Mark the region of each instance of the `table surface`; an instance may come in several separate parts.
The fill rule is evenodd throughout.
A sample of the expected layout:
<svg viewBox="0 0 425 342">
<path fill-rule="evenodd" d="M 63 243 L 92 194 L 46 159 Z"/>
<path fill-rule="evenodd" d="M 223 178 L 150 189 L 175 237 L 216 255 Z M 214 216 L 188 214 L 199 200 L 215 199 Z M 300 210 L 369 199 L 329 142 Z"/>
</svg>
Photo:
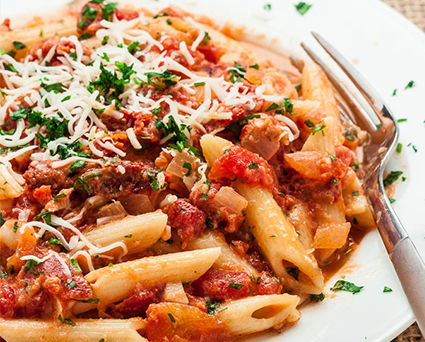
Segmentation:
<svg viewBox="0 0 425 342">
<path fill-rule="evenodd" d="M 385 3 L 389 5 L 398 11 L 424 31 L 425 31 L 425 0 L 381 0 Z M 425 342 L 424 338 L 420 332 L 418 327 L 416 323 L 415 323 L 407 329 L 395 339 L 391 342 Z"/>
</svg>

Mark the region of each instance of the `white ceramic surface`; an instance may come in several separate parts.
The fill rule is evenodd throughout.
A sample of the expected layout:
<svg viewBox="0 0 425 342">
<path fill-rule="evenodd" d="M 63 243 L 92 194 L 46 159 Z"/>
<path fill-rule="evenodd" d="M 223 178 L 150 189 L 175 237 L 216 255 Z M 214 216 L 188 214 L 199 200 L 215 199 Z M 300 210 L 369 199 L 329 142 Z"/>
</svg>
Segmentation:
<svg viewBox="0 0 425 342">
<path fill-rule="evenodd" d="M 298 14 L 292 5 L 298 1 L 281 0 L 268 1 L 250 0 L 173 0 L 172 2 L 192 11 L 206 14 L 221 21 L 229 21 L 247 26 L 248 32 L 265 33 L 265 39 L 252 34 L 253 41 L 267 45 L 272 44 L 274 49 L 293 54 L 300 54 L 299 41 L 313 42 L 308 31 L 317 31 L 338 48 L 360 71 L 380 93 L 398 118 L 408 118 L 407 122 L 400 123 L 403 152 L 393 158 L 390 170 L 403 170 L 407 180 L 403 182 L 398 182 L 394 205 L 397 212 L 421 254 L 425 259 L 425 224 L 422 216 L 425 211 L 425 182 L 423 178 L 425 145 L 425 108 L 421 102 L 425 96 L 425 34 L 396 12 L 377 0 L 309 0 L 313 7 L 303 16 Z M 413 322 L 413 317 L 384 248 L 376 231 L 367 235 L 348 263 L 326 286 L 327 297 L 322 303 L 303 308 L 301 322 L 279 334 L 272 332 L 251 339 L 257 341 L 272 341 L 357 342 L 361 341 L 376 342 L 387 342 L 399 334 Z M 0 18 L 28 13 L 35 15 L 45 13 L 64 4 L 65 0 L 0 0 Z M 328 289 L 344 274 L 346 279 L 364 287 L 361 293 L 354 295 L 342 292 L 333 292 Z M 131 0 L 138 5 L 165 6 L 165 0 Z M 413 89 L 403 90 L 410 80 L 416 81 Z M 271 11 L 264 11 L 263 6 L 266 2 L 272 5 Z M 392 287 L 393 293 L 383 293 L 384 286 Z M 392 92 L 397 88 L 397 95 L 393 97 Z M 275 36 L 279 42 L 271 42 Z M 409 142 L 417 148 L 415 152 Z"/>
</svg>

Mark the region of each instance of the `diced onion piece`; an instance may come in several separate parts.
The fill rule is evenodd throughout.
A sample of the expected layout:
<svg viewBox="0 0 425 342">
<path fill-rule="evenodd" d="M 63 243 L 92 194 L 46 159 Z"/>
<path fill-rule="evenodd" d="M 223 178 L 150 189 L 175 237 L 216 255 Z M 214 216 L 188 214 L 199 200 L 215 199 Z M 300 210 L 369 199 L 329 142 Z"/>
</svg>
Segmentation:
<svg viewBox="0 0 425 342">
<path fill-rule="evenodd" d="M 177 282 L 173 283 L 167 283 L 167 284 L 164 290 L 164 293 L 163 297 L 164 301 L 170 302 L 174 302 L 178 303 L 187 304 L 189 303 L 189 301 L 184 290 L 183 286 L 181 282 Z"/>
<path fill-rule="evenodd" d="M 100 225 L 106 224 L 113 221 L 124 218 L 127 214 L 127 213 L 122 205 L 119 201 L 114 201 L 114 202 L 104 206 L 99 210 L 98 215 L 97 224 Z"/>
<path fill-rule="evenodd" d="M 195 156 L 189 154 L 185 151 L 183 150 L 182 152 L 178 152 L 174 158 L 172 160 L 168 166 L 166 171 L 178 177 L 183 178 L 186 174 L 188 175 L 192 173 L 192 171 L 195 167 L 195 163 L 197 159 Z M 190 164 L 190 168 L 189 169 L 189 165 L 185 164 L 185 162 Z M 187 167 L 184 166 L 186 165 Z"/>
<path fill-rule="evenodd" d="M 247 207 L 248 203 L 246 199 L 237 193 L 234 189 L 230 187 L 225 186 L 220 188 L 220 189 L 217 193 L 212 202 L 216 205 L 220 207 L 227 207 L 228 211 L 235 214 L 239 214 Z"/>
</svg>

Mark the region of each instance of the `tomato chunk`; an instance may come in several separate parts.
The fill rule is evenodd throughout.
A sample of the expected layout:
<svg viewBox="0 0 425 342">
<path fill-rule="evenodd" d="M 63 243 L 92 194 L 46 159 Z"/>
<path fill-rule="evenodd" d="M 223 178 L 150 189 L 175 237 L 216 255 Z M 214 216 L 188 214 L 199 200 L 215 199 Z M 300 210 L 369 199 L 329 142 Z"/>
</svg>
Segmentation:
<svg viewBox="0 0 425 342">
<path fill-rule="evenodd" d="M 224 154 L 215 160 L 212 166 L 209 176 L 210 180 L 217 180 L 221 178 L 228 178 L 232 180 L 236 178 L 244 182 L 253 187 L 257 186 L 261 186 L 271 190 L 274 182 L 271 167 L 263 158 L 237 145 L 234 145 L 225 150 Z"/>
<path fill-rule="evenodd" d="M 202 296 L 212 298 L 210 299 L 221 301 L 246 297 L 250 294 L 249 288 L 250 282 L 249 276 L 244 272 L 214 269 L 207 272 L 197 280 L 192 283 L 196 293 Z"/>
</svg>

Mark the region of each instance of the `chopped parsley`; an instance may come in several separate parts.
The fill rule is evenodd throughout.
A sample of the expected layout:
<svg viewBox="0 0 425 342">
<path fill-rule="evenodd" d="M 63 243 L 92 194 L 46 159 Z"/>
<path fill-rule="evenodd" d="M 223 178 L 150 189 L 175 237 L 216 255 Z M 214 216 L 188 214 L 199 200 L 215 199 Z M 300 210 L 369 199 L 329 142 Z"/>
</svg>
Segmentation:
<svg viewBox="0 0 425 342">
<path fill-rule="evenodd" d="M 252 161 L 251 161 L 249 165 L 248 164 L 248 168 L 258 170 L 259 168 L 258 164 Z"/>
<path fill-rule="evenodd" d="M 415 84 L 416 83 L 412 80 L 410 81 L 409 81 L 405 88 L 405 90 L 410 89 L 408 88 L 413 88 Z"/>
<path fill-rule="evenodd" d="M 58 239 L 52 236 L 52 238 L 51 236 L 47 242 L 48 243 L 54 245 L 58 245 L 62 244 Z"/>
<path fill-rule="evenodd" d="M 343 291 L 350 292 L 353 294 L 359 293 L 363 288 L 363 286 L 357 286 L 354 284 L 350 282 L 343 280 L 338 280 L 331 289 L 333 291 Z"/>
<path fill-rule="evenodd" d="M 270 4 L 266 4 L 263 6 L 264 10 L 269 11 L 272 9 L 272 5 Z"/>
<path fill-rule="evenodd" d="M 19 121 L 23 119 L 27 118 L 28 114 L 32 112 L 31 108 L 25 108 L 25 106 L 21 104 L 19 107 L 19 109 L 11 113 L 10 116 L 11 120 L 18 122 Z"/>
<path fill-rule="evenodd" d="M 103 173 L 99 171 L 100 172 L 97 172 L 91 173 L 85 176 L 79 177 L 78 176 L 76 180 L 74 183 L 74 189 L 82 188 L 89 196 L 91 193 L 91 191 L 89 186 L 86 181 L 92 178 L 97 177 L 103 177 Z"/>
<path fill-rule="evenodd" d="M 72 326 L 75 326 L 76 325 L 75 322 L 74 322 L 70 319 L 63 319 L 61 314 L 60 316 L 59 314 L 58 319 L 58 320 L 65 324 Z"/>
<path fill-rule="evenodd" d="M 216 301 L 212 300 L 208 300 L 206 303 L 206 306 L 208 314 L 213 315 L 215 315 L 215 311 L 219 306 L 220 308 L 221 302 Z"/>
<path fill-rule="evenodd" d="M 389 198 L 390 203 L 393 204 L 396 200 L 397 199 Z"/>
<path fill-rule="evenodd" d="M 13 45 L 16 50 L 18 50 L 25 49 L 26 47 L 26 45 L 21 42 L 17 41 L 13 41 Z"/>
<path fill-rule="evenodd" d="M 85 161 L 83 160 L 78 160 L 74 162 L 73 162 L 70 166 L 68 170 L 68 173 L 71 174 L 78 168 L 83 167 L 85 163 Z"/>
<path fill-rule="evenodd" d="M 5 221 L 2 214 L 0 212 L 0 226 L 2 226 L 5 222 Z"/>
<path fill-rule="evenodd" d="M 70 263 L 74 266 L 74 270 L 78 272 L 78 273 L 82 273 L 82 270 L 77 260 L 69 258 L 67 258 Z"/>
<path fill-rule="evenodd" d="M 28 261 L 27 259 L 24 265 L 24 271 L 25 273 L 29 273 L 35 276 L 39 275 L 40 274 L 45 272 L 43 271 L 35 272 L 34 268 L 41 264 L 41 262 L 37 262 L 36 260 L 30 259 Z"/>
<path fill-rule="evenodd" d="M 196 82 L 195 84 L 194 82 L 194 87 L 198 87 L 206 85 L 205 84 L 205 82 Z"/>
<path fill-rule="evenodd" d="M 67 90 L 67 88 L 61 83 L 46 84 L 42 82 L 40 86 L 48 92 L 54 92 L 55 94 L 63 92 Z"/>
<path fill-rule="evenodd" d="M 154 191 L 159 191 L 160 189 L 159 183 L 155 176 L 153 175 L 148 175 L 148 177 L 151 183 L 150 185 L 152 189 L 156 190 Z"/>
<path fill-rule="evenodd" d="M 65 284 L 65 287 L 69 289 L 70 289 L 74 288 L 77 284 L 76 282 L 72 280 L 72 281 L 69 282 Z"/>
<path fill-rule="evenodd" d="M 15 221 L 13 227 L 13 233 L 16 233 L 19 227 L 18 222 L 19 221 Z"/>
<path fill-rule="evenodd" d="M 397 89 L 393 89 L 395 90 L 393 91 L 392 96 L 396 96 L 397 92 Z"/>
<path fill-rule="evenodd" d="M 6 70 L 17 73 L 18 75 L 19 73 L 19 71 L 11 64 L 5 64 L 4 66 L 5 70 Z"/>
<path fill-rule="evenodd" d="M 393 292 L 391 291 L 394 291 L 390 288 L 386 286 L 385 286 L 383 290 L 383 293 Z"/>
<path fill-rule="evenodd" d="M 34 217 L 33 221 L 38 219 L 43 218 L 46 224 L 50 225 L 51 223 L 51 215 L 52 213 L 48 211 L 44 212 L 43 212 Z"/>
<path fill-rule="evenodd" d="M 143 75 L 146 75 L 148 79 L 147 84 L 151 85 L 158 89 L 158 90 L 163 91 L 168 88 L 178 83 L 174 80 L 177 76 L 172 74 L 168 69 L 163 72 L 164 73 L 148 72 Z"/>
<path fill-rule="evenodd" d="M 92 94 L 95 90 L 99 90 L 99 96 L 104 96 L 108 103 L 111 104 L 115 101 L 115 106 L 119 108 L 120 106 L 119 96 L 124 92 L 124 86 L 130 82 L 130 76 L 136 72 L 133 69 L 133 63 L 129 66 L 124 63 L 116 61 L 114 65 L 118 68 L 122 75 L 120 78 L 115 70 L 114 72 L 108 70 L 104 67 L 103 63 L 100 64 L 100 68 L 101 72 L 97 80 L 89 83 L 88 89 Z M 113 90 L 111 93 L 111 88 Z"/>
<path fill-rule="evenodd" d="M 140 42 L 136 41 L 132 43 L 127 47 L 129 53 L 133 54 L 137 51 L 140 51 L 141 49 L 139 45 L 140 45 Z"/>
<path fill-rule="evenodd" d="M 184 168 L 188 170 L 185 174 L 186 177 L 189 176 L 192 171 L 192 167 L 191 163 L 190 163 L 186 161 L 185 160 L 183 164 L 183 168 Z"/>
<path fill-rule="evenodd" d="M 406 118 L 400 118 L 402 119 L 398 119 L 397 122 L 405 122 L 409 120 Z"/>
<path fill-rule="evenodd" d="M 310 296 L 311 299 L 317 302 L 322 301 L 326 298 L 325 297 L 323 293 L 322 293 L 318 295 L 312 294 Z"/>
<path fill-rule="evenodd" d="M 358 191 L 354 191 L 353 193 L 352 191 L 352 196 L 355 197 L 359 195 L 359 192 Z"/>
<path fill-rule="evenodd" d="M 390 173 L 383 181 L 384 186 L 387 186 L 394 183 L 403 173 L 402 171 L 391 171 Z"/>
<path fill-rule="evenodd" d="M 83 300 L 71 299 L 78 302 L 87 303 L 97 303 L 101 300 L 98 298 L 92 298 L 85 300 Z"/>
<path fill-rule="evenodd" d="M 127 235 L 125 235 L 124 238 L 132 238 L 133 235 L 131 234 Z"/>
<path fill-rule="evenodd" d="M 102 40 L 101 44 L 104 45 L 106 45 L 108 43 L 109 37 L 110 36 L 105 36 Z"/>
<path fill-rule="evenodd" d="M 273 103 L 265 110 L 266 112 L 274 110 L 276 110 L 277 115 L 278 114 L 284 114 L 284 110 L 288 113 L 292 115 L 294 114 L 293 111 L 293 105 L 290 99 L 289 98 L 285 98 L 280 104 Z"/>
<path fill-rule="evenodd" d="M 354 142 L 357 137 L 358 137 L 358 133 L 356 129 L 346 129 L 344 134 L 347 140 Z"/>
<path fill-rule="evenodd" d="M 299 14 L 304 15 L 312 6 L 311 4 L 307 4 L 304 2 L 299 2 L 298 4 L 294 5 Z"/>
<path fill-rule="evenodd" d="M 175 319 L 173 315 L 170 313 L 168 313 L 168 316 L 171 322 L 175 323 Z"/>
<path fill-rule="evenodd" d="M 312 131 L 313 136 L 314 134 L 320 131 L 322 131 L 322 135 L 324 136 L 325 135 L 323 131 L 323 130 L 326 126 L 322 124 L 319 124 L 323 121 L 320 121 L 316 126 L 311 120 L 307 120 L 305 121 L 304 122 L 306 126 L 307 126 L 309 130 L 313 130 Z"/>
<path fill-rule="evenodd" d="M 235 283 L 231 281 L 229 285 L 229 288 L 233 288 L 234 289 L 239 290 L 245 286 L 244 284 L 236 283 Z"/>
<path fill-rule="evenodd" d="M 397 152 L 400 153 L 402 152 L 402 144 L 400 143 L 398 143 L 396 149 Z"/>
<path fill-rule="evenodd" d="M 331 178 L 330 183 L 337 183 L 338 180 L 335 178 Z"/>
</svg>

